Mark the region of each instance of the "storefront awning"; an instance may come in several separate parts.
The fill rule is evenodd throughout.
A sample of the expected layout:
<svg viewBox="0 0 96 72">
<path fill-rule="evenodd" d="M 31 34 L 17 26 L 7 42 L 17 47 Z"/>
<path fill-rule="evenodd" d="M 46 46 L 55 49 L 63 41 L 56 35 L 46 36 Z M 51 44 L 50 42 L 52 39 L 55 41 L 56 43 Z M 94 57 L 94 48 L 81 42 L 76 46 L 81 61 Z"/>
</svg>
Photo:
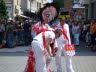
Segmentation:
<svg viewBox="0 0 96 72">
<path fill-rule="evenodd" d="M 42 0 L 36 0 L 37 2 L 42 3 Z"/>
<path fill-rule="evenodd" d="M 74 4 L 73 8 L 86 8 L 80 4 Z"/>
<path fill-rule="evenodd" d="M 90 2 L 90 0 L 80 0 L 80 4 L 82 5 L 91 3 Z"/>
<path fill-rule="evenodd" d="M 37 11 L 32 11 L 30 12 L 35 13 Z"/>
<path fill-rule="evenodd" d="M 18 17 L 29 18 L 31 18 L 24 15 L 17 15 Z"/>
</svg>

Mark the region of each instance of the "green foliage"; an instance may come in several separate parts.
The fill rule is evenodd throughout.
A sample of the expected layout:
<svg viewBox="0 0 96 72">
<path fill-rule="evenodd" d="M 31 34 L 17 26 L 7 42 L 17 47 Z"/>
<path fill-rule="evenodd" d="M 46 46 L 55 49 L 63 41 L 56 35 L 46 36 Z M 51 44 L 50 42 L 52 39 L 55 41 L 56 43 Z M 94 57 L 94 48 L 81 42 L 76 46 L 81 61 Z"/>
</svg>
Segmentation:
<svg viewBox="0 0 96 72">
<path fill-rule="evenodd" d="M 64 0 L 53 0 L 57 2 L 60 8 L 64 8 Z"/>
<path fill-rule="evenodd" d="M 0 18 L 7 18 L 8 17 L 7 15 L 8 11 L 7 13 L 7 8 L 3 0 L 0 0 Z"/>
</svg>

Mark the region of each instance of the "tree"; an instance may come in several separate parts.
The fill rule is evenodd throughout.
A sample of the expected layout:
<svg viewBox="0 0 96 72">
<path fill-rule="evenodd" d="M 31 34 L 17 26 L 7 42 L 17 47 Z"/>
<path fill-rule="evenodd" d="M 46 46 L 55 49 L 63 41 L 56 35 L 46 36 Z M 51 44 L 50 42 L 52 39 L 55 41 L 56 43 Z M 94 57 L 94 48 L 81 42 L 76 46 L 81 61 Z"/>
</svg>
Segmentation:
<svg viewBox="0 0 96 72">
<path fill-rule="evenodd" d="M 54 0 L 52 1 L 57 2 L 60 8 L 64 8 L 64 0 Z"/>
<path fill-rule="evenodd" d="M 0 18 L 7 18 L 8 17 L 7 12 L 8 14 L 7 9 L 7 8 L 4 1 L 2 0 L 0 0 Z"/>
</svg>

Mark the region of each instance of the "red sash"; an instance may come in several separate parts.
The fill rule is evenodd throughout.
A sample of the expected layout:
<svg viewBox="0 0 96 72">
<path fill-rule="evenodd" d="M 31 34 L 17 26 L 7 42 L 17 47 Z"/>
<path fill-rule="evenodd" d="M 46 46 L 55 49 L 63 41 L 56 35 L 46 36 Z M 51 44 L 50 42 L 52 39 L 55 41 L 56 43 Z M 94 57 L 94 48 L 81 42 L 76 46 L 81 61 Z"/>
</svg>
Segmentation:
<svg viewBox="0 0 96 72">
<path fill-rule="evenodd" d="M 42 33 L 43 45 L 46 50 L 46 45 L 45 36 L 45 32 Z M 52 48 L 52 53 L 54 53 L 55 52 L 54 45 L 55 40 L 54 39 L 52 43 L 52 47 L 51 50 Z M 44 56 L 46 53 L 47 52 L 44 52 Z"/>
<path fill-rule="evenodd" d="M 45 36 L 45 32 L 42 33 L 43 45 L 46 50 L 46 45 Z"/>
<path fill-rule="evenodd" d="M 62 25 L 62 30 L 61 30 L 64 36 L 64 39 L 65 37 L 68 41 L 69 44 L 69 39 L 63 26 Z"/>
<path fill-rule="evenodd" d="M 45 32 L 43 32 L 42 35 L 43 42 L 44 50 L 43 54 L 46 55 L 46 50 L 45 52 L 46 48 L 46 44 L 45 37 Z"/>
<path fill-rule="evenodd" d="M 37 35 L 42 32 L 46 31 L 50 31 L 49 30 L 45 28 L 40 24 L 35 24 L 32 29 L 35 33 L 36 31 L 36 35 Z"/>
</svg>

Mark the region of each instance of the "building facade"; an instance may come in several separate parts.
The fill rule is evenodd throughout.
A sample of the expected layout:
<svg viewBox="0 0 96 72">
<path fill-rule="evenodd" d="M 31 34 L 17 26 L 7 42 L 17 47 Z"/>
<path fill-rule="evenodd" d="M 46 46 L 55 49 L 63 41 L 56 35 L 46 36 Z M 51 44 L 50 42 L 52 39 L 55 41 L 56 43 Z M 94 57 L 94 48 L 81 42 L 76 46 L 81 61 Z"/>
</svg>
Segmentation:
<svg viewBox="0 0 96 72">
<path fill-rule="evenodd" d="M 21 16 L 25 17 L 22 15 L 30 16 L 28 17 L 32 16 L 30 17 L 34 16 L 34 15 L 39 9 L 40 8 L 44 6 L 44 4 L 48 2 L 47 0 L 4 0 L 5 4 L 6 4 L 9 18 L 14 19 L 16 18 L 14 17 Z M 24 14 L 27 12 L 28 15 Z"/>
<path fill-rule="evenodd" d="M 85 17 L 86 21 L 88 19 L 96 19 L 96 0 L 80 0 L 81 5 L 85 6 Z"/>
<path fill-rule="evenodd" d="M 72 8 L 73 4 L 73 0 L 64 0 L 64 11 L 70 11 Z"/>
<path fill-rule="evenodd" d="M 25 15 L 34 19 L 35 16 L 36 18 L 36 14 L 38 10 L 44 6 L 44 4 L 48 2 L 47 0 L 21 0 L 21 7 L 24 15 Z"/>
<path fill-rule="evenodd" d="M 17 15 L 21 15 L 22 13 L 20 4 L 21 2 L 21 0 L 4 0 L 5 3 L 7 7 L 8 14 L 9 18 L 14 20 L 16 16 Z"/>
</svg>

